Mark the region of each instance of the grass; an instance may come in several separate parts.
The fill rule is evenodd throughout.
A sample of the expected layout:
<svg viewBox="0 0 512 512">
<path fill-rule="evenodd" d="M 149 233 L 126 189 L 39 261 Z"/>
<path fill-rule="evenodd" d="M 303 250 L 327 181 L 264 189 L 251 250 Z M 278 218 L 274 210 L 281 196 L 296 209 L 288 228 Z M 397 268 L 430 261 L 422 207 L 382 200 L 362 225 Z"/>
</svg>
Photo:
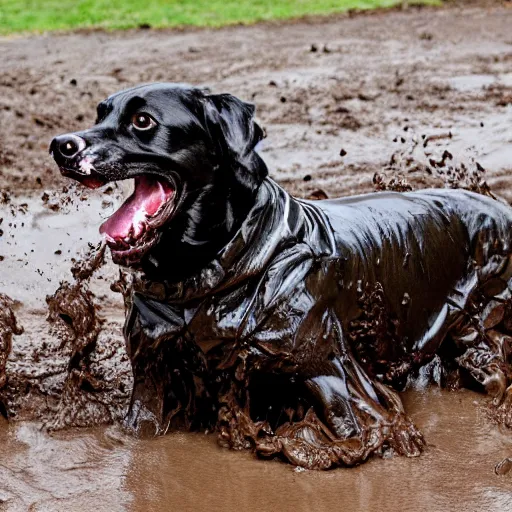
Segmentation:
<svg viewBox="0 0 512 512">
<path fill-rule="evenodd" d="M 249 23 L 264 20 L 274 20 L 299 17 L 307 14 L 322 15 L 345 11 L 349 9 L 368 9 L 380 7 L 389 7 L 403 3 L 403 0 L 0 0 L 0 34 L 4 35 L 19 32 L 36 32 L 85 28 L 124 29 L 148 24 L 153 27 L 200 26 L 216 27 L 236 23 Z M 441 0 L 414 0 L 414 3 L 437 4 Z"/>
</svg>

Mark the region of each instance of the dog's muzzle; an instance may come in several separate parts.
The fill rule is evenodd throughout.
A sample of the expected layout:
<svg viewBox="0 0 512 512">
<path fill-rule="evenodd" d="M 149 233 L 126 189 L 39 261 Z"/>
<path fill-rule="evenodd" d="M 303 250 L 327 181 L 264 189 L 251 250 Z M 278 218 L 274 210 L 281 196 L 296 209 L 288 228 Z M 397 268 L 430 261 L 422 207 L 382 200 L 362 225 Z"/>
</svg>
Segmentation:
<svg viewBox="0 0 512 512">
<path fill-rule="evenodd" d="M 90 188 L 97 188 L 105 184 L 108 181 L 102 176 L 97 173 L 90 155 L 88 156 L 84 154 L 87 144 L 83 138 L 74 134 L 66 134 L 54 138 L 50 144 L 49 151 L 59 167 L 62 175 L 75 179 L 84 185 Z"/>
<path fill-rule="evenodd" d="M 84 150 L 86 146 L 85 140 L 78 136 L 73 134 L 66 134 L 54 138 L 50 145 L 49 151 L 57 161 L 61 161 L 64 163 L 72 160 L 76 158 L 80 152 Z"/>
</svg>

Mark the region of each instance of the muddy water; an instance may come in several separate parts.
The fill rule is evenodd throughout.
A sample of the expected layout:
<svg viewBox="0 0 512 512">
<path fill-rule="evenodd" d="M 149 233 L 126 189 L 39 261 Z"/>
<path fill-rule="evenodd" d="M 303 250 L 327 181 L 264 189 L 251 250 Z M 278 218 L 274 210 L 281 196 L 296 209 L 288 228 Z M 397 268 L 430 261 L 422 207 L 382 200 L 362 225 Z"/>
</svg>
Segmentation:
<svg viewBox="0 0 512 512">
<path fill-rule="evenodd" d="M 429 447 L 421 457 L 410 459 L 402 458 L 374 459 L 360 467 L 326 472 L 298 471 L 283 463 L 256 460 L 248 452 L 230 452 L 218 447 L 213 435 L 176 433 L 150 440 L 136 440 L 126 436 L 116 427 L 63 432 L 49 436 L 39 430 L 35 423 L 0 425 L 0 498 L 4 501 L 1 510 L 65 511 L 76 510 L 155 512 L 175 510 L 185 511 L 274 510 L 279 502 L 279 510 L 293 510 L 299 512 L 341 510 L 368 512 L 405 510 L 428 511 L 453 510 L 471 512 L 486 510 L 509 512 L 512 506 L 512 474 L 497 476 L 494 472 L 495 464 L 512 454 L 512 440 L 509 434 L 490 424 L 483 412 L 483 402 L 480 396 L 468 391 L 454 393 L 431 390 L 425 392 L 408 392 L 403 395 L 404 402 L 413 419 L 426 435 Z"/>
</svg>

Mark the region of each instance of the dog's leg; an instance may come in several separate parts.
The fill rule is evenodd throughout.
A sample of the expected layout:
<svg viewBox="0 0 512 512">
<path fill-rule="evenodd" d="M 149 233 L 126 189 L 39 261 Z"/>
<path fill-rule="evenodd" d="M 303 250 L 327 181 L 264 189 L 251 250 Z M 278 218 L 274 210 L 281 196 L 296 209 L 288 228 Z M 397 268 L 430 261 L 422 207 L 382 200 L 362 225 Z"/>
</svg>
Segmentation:
<svg viewBox="0 0 512 512">
<path fill-rule="evenodd" d="M 124 421 L 124 426 L 137 435 L 142 437 L 158 435 L 164 432 L 166 428 L 164 409 L 165 409 L 165 400 L 164 391 L 166 387 L 165 379 L 171 377 L 162 364 L 165 360 L 161 350 L 157 351 L 150 349 L 144 339 L 143 334 L 139 331 L 127 340 L 132 351 L 131 358 L 133 377 L 133 389 L 129 408 Z"/>
<path fill-rule="evenodd" d="M 183 427 L 188 429 L 209 427 L 214 419 L 205 368 L 205 362 L 198 349 L 182 330 L 182 320 L 179 314 L 170 306 L 164 303 L 134 295 L 133 303 L 125 325 L 125 334 L 128 353 L 131 361 L 134 381 L 131 402 L 124 424 L 129 429 L 139 435 L 158 435 L 166 432 L 170 426 Z"/>
<path fill-rule="evenodd" d="M 313 406 L 302 421 L 284 424 L 277 429 L 273 438 L 263 439 L 256 448 L 261 454 L 268 455 L 280 452 L 294 464 L 311 469 L 323 469 L 338 465 L 353 465 L 364 461 L 372 453 L 387 447 L 399 454 L 409 456 L 418 456 L 425 445 L 422 435 L 405 415 L 400 399 L 397 394 L 385 385 L 371 381 L 357 362 L 351 355 L 333 361 L 331 374 L 314 377 L 307 380 L 306 384 L 313 397 Z"/>
<path fill-rule="evenodd" d="M 496 420 L 512 428 L 512 297 L 511 286 L 506 284 L 511 272 L 507 272 L 502 276 L 494 278 L 480 288 L 468 305 L 464 320 L 460 324 L 451 334 L 457 346 L 464 353 L 455 359 L 460 367 L 467 371 L 472 378 L 486 389 L 487 393 L 493 398 L 491 411 Z"/>
<path fill-rule="evenodd" d="M 266 421 L 254 421 L 251 417 L 247 390 L 243 390 L 236 382 L 231 381 L 229 386 L 219 394 L 219 408 L 217 428 L 219 432 L 218 442 L 221 446 L 237 450 L 248 449 L 257 445 L 258 441 L 262 435 L 264 436 L 272 431 Z"/>
<path fill-rule="evenodd" d="M 134 381 L 131 401 L 128 413 L 125 419 L 125 426 L 140 436 L 165 434 L 171 428 L 180 428 L 188 430 L 209 429 L 215 424 L 216 418 L 215 397 L 211 380 L 205 371 L 201 355 L 186 337 L 163 339 L 154 347 L 142 342 L 146 349 L 137 353 L 132 358 L 132 365 Z"/>
</svg>

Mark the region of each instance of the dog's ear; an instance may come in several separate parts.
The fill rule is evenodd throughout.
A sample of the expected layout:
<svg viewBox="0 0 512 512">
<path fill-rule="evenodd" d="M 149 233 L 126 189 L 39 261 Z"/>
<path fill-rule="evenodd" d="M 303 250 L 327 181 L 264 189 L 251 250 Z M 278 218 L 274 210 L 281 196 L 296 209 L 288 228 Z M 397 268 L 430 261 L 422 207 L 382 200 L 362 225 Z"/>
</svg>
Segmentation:
<svg viewBox="0 0 512 512">
<path fill-rule="evenodd" d="M 205 110 L 207 130 L 218 155 L 221 159 L 221 165 L 230 165 L 237 175 L 238 179 L 249 186 L 259 185 L 268 173 L 266 166 L 255 150 L 257 143 L 263 139 L 265 135 L 262 129 L 254 120 L 255 107 L 229 94 L 220 94 L 216 95 L 205 95 Z"/>
</svg>

